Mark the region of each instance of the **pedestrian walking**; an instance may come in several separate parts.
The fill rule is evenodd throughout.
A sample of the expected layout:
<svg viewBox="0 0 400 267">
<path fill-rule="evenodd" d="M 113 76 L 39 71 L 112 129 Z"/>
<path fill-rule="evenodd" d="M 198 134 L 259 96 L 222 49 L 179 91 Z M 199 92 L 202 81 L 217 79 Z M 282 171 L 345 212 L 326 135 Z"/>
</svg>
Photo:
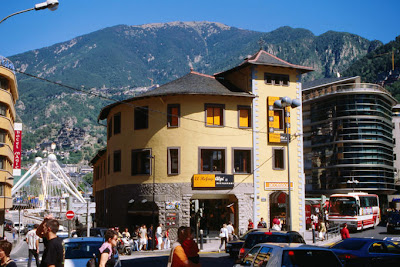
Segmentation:
<svg viewBox="0 0 400 267">
<path fill-rule="evenodd" d="M 319 226 L 319 238 L 322 242 L 323 241 L 325 240 L 326 230 L 327 232 L 326 226 L 324 221 L 320 221 Z"/>
<path fill-rule="evenodd" d="M 147 231 L 148 246 L 147 247 L 148 250 L 154 250 L 155 245 L 154 234 L 153 225 L 151 224 Z"/>
<path fill-rule="evenodd" d="M 29 252 L 28 261 L 28 265 L 26 266 L 30 267 L 31 265 L 32 260 L 32 256 L 34 257 L 36 262 L 36 266 L 39 266 L 39 237 L 36 233 L 36 231 L 39 226 L 38 224 L 35 224 L 33 229 L 28 232 L 26 236 L 26 241 L 28 245 L 28 254 Z"/>
<path fill-rule="evenodd" d="M 265 222 L 263 217 L 262 216 L 257 226 L 257 228 L 267 228 L 267 223 Z"/>
<path fill-rule="evenodd" d="M 247 221 L 249 221 L 248 226 L 248 230 L 254 229 L 254 224 L 251 218 Z"/>
<path fill-rule="evenodd" d="M 169 228 L 165 230 L 163 240 L 164 245 L 164 249 L 169 249 L 170 247 L 169 231 Z"/>
<path fill-rule="evenodd" d="M 141 249 L 146 250 L 147 248 L 148 241 L 147 234 L 147 230 L 146 225 L 143 224 L 139 230 L 140 243 L 139 247 L 139 251 L 143 250 Z"/>
<path fill-rule="evenodd" d="M 234 228 L 231 221 L 229 221 L 227 226 L 228 234 L 228 238 L 227 240 L 228 242 L 233 240 L 234 232 Z"/>
<path fill-rule="evenodd" d="M 10 242 L 3 240 L 4 241 L 0 241 L 0 266 L 3 267 L 17 267 L 16 263 L 12 260 L 10 258 L 10 254 L 12 249 L 12 245 Z"/>
<path fill-rule="evenodd" d="M 226 246 L 228 235 L 227 225 L 225 224 L 224 223 L 221 229 L 220 228 L 220 232 L 219 236 L 221 240 L 221 244 L 220 244 L 218 252 L 221 252 L 221 249 L 224 244 L 225 252 L 226 250 Z"/>
<path fill-rule="evenodd" d="M 272 229 L 277 231 L 281 231 L 281 222 L 280 220 L 276 215 L 272 221 L 272 225 L 273 223 Z"/>
<path fill-rule="evenodd" d="M 54 219 L 52 215 L 50 215 L 45 217 L 43 221 L 36 230 L 36 234 L 40 237 L 45 238 L 44 241 L 45 248 L 40 265 L 40 267 L 46 267 L 51 266 L 58 267 L 62 267 L 64 258 L 63 253 L 62 239 L 56 235 L 56 234 L 59 229 L 59 224 L 58 220 Z"/>
<path fill-rule="evenodd" d="M 198 265 L 200 261 L 198 245 L 197 244 L 194 240 L 194 235 L 192 230 L 190 227 L 186 227 L 185 230 L 185 240 L 182 242 L 182 246 L 187 257 L 189 261 L 189 266 L 191 266 Z"/>
<path fill-rule="evenodd" d="M 343 227 L 340 232 L 341 234 L 342 241 L 343 240 L 349 238 L 350 238 L 350 236 L 348 228 L 347 223 L 345 223 L 344 222 Z"/>
<path fill-rule="evenodd" d="M 112 230 L 107 230 L 104 237 L 105 241 L 99 249 L 100 255 L 99 267 L 113 267 L 115 264 L 114 250 L 114 249 L 117 245 L 118 239 L 118 234 L 116 231 Z"/>
<path fill-rule="evenodd" d="M 198 267 L 202 265 L 198 264 L 195 264 L 189 261 L 189 260 L 182 246 L 183 242 L 186 240 L 187 236 L 187 227 L 183 226 L 182 226 L 178 228 L 178 234 L 177 232 L 178 237 L 176 242 L 173 245 L 168 261 L 167 267 L 184 267 L 188 266 L 193 267 L 191 266 Z"/>
<path fill-rule="evenodd" d="M 164 224 L 160 223 L 156 230 L 157 245 L 157 249 L 160 250 L 163 248 L 163 235 L 162 237 L 163 231 L 163 225 Z"/>
<path fill-rule="evenodd" d="M 13 241 L 15 241 L 16 234 L 16 230 L 14 226 L 12 226 L 11 230 L 13 238 Z"/>
</svg>

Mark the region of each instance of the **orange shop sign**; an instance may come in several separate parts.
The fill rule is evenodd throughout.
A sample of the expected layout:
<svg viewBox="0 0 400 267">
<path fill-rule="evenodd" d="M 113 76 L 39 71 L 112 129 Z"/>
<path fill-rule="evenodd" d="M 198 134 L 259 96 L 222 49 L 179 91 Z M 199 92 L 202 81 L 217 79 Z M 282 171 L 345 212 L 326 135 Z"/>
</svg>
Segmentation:
<svg viewBox="0 0 400 267">
<path fill-rule="evenodd" d="M 234 186 L 234 177 L 233 175 L 225 174 L 195 174 L 193 177 L 193 188 L 233 188 Z"/>
<path fill-rule="evenodd" d="M 288 188 L 288 182 L 265 182 L 264 187 L 265 190 L 287 190 Z M 292 191 L 293 189 L 293 183 L 292 181 L 290 187 Z"/>
</svg>

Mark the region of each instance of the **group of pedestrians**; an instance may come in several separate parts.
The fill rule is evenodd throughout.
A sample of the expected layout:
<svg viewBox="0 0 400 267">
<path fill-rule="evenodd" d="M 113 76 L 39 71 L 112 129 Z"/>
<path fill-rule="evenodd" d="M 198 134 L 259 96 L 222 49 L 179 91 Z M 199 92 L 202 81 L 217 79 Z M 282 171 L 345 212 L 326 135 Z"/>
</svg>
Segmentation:
<svg viewBox="0 0 400 267">
<path fill-rule="evenodd" d="M 326 221 L 327 221 L 322 214 L 312 214 L 310 218 L 311 218 L 312 227 L 318 234 L 318 238 L 321 240 L 319 241 L 324 241 L 326 237 L 327 228 L 326 225 Z"/>
</svg>

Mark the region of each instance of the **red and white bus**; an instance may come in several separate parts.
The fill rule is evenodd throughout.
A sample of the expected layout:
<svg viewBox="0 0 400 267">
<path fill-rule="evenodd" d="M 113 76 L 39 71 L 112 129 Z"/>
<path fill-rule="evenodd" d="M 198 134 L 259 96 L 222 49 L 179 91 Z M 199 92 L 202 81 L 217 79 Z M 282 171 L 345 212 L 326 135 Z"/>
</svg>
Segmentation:
<svg viewBox="0 0 400 267">
<path fill-rule="evenodd" d="M 328 219 L 330 223 L 336 224 L 340 224 L 347 223 L 349 229 L 358 230 L 362 230 L 366 228 L 374 227 L 379 224 L 380 216 L 379 199 L 377 195 L 360 192 L 351 192 L 353 193 L 341 194 L 334 194 L 330 196 L 329 201 L 329 208 Z"/>
</svg>

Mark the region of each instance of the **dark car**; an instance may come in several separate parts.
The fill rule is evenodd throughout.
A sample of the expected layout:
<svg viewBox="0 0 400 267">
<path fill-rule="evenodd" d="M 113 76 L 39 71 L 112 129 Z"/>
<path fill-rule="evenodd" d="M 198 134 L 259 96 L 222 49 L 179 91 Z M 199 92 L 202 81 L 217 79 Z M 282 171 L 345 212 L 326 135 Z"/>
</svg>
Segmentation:
<svg viewBox="0 0 400 267">
<path fill-rule="evenodd" d="M 231 257 L 232 257 L 236 258 L 239 253 L 239 251 L 242 247 L 248 234 L 255 231 L 260 230 L 261 230 L 261 228 L 260 229 L 252 229 L 248 231 L 241 236 L 236 240 L 229 241 L 226 246 L 226 253 L 229 253 Z M 267 228 L 263 228 L 262 229 L 266 229 L 264 230 L 267 231 L 269 230 Z"/>
<path fill-rule="evenodd" d="M 5 230 L 8 231 L 12 231 L 10 230 L 14 227 L 14 223 L 11 221 L 6 219 L 4 223 Z"/>
<path fill-rule="evenodd" d="M 303 238 L 298 232 L 294 231 L 266 231 L 263 229 L 258 229 L 248 234 L 242 247 L 239 252 L 239 259 L 242 259 L 249 249 L 256 245 L 260 243 L 267 243 L 265 242 L 274 243 L 300 243 L 305 244 L 305 240 Z"/>
<path fill-rule="evenodd" d="M 342 240 L 329 247 L 340 259 L 346 263 L 346 267 L 349 266 L 400 266 L 400 247 L 393 243 L 389 241 L 379 239 L 363 238 L 347 238 L 349 239 Z"/>
<path fill-rule="evenodd" d="M 400 214 L 398 213 L 390 213 L 387 219 L 387 233 L 394 233 L 398 231 L 400 231 Z"/>
<path fill-rule="evenodd" d="M 320 247 L 301 244 L 260 243 L 253 247 L 249 251 L 240 263 L 234 267 L 244 266 L 273 267 L 290 266 L 303 267 L 342 267 L 343 265 L 335 254 L 327 248 Z"/>
<path fill-rule="evenodd" d="M 34 229 L 34 224 L 26 224 L 26 225 L 23 230 L 24 231 L 22 231 L 25 236 L 29 231 Z"/>
<path fill-rule="evenodd" d="M 101 227 L 97 227 L 95 228 L 91 228 L 90 231 L 90 236 L 93 237 L 104 237 L 105 233 L 108 229 L 108 228 Z"/>
</svg>

